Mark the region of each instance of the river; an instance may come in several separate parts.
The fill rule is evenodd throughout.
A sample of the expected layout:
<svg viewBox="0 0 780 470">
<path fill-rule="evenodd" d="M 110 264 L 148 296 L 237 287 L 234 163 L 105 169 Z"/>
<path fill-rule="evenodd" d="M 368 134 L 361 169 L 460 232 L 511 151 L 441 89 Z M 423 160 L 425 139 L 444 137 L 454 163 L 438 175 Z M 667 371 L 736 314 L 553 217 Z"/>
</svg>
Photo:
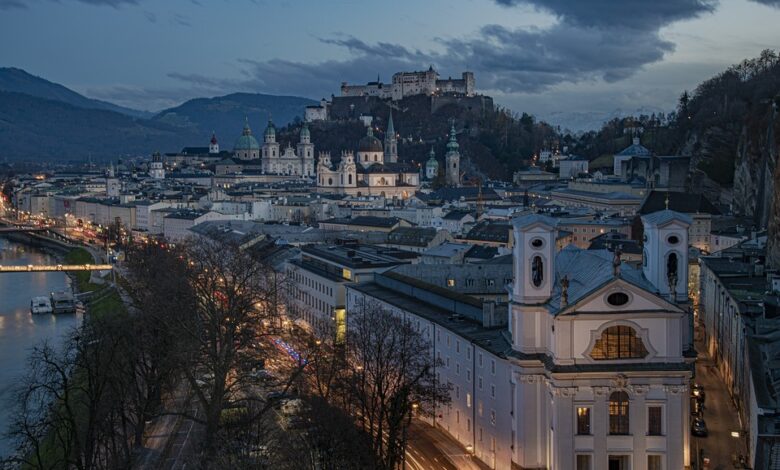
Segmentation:
<svg viewBox="0 0 780 470">
<path fill-rule="evenodd" d="M 61 272 L 40 272 L 38 273 L 18 273 L 0 274 L 0 457 L 7 456 L 11 449 L 10 442 L 3 437 L 15 407 L 13 400 L 13 387 L 24 374 L 28 356 L 32 348 L 46 340 L 55 343 L 60 342 L 64 335 L 79 325 L 81 321 L 81 314 L 64 314 L 58 315 L 46 314 L 33 316 L 29 311 L 30 299 L 35 296 L 46 295 L 55 290 L 60 290 L 70 285 L 70 280 L 67 275 Z M 57 264 L 54 257 L 32 247 L 10 241 L 0 236 L 0 265 Z"/>
</svg>

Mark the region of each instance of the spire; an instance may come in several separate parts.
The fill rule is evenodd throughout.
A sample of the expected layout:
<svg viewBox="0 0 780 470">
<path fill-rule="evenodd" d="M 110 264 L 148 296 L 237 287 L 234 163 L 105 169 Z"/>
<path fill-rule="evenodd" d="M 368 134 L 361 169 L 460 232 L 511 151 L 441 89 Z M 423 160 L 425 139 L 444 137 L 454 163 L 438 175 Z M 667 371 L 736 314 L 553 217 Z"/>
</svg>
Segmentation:
<svg viewBox="0 0 780 470">
<path fill-rule="evenodd" d="M 670 200 L 669 198 L 669 194 L 667 191 L 665 199 L 665 209 L 668 210 L 669 210 L 669 204 Z"/>
<path fill-rule="evenodd" d="M 387 131 L 386 130 L 387 138 L 388 138 L 395 135 L 395 133 L 393 121 L 392 109 L 391 108 L 388 120 Z"/>
<path fill-rule="evenodd" d="M 214 130 L 212 133 L 212 136 L 210 142 L 212 144 L 216 144 L 218 143 L 215 132 Z"/>
<path fill-rule="evenodd" d="M 373 137 L 373 130 L 371 125 L 370 125 L 368 126 L 367 127 L 367 136 L 372 137 Z"/>
<path fill-rule="evenodd" d="M 456 151 L 459 149 L 459 145 L 457 141 L 454 119 L 453 121 L 452 119 L 451 124 L 450 137 L 447 146 L 448 151 Z"/>
<path fill-rule="evenodd" d="M 248 116 L 245 116 L 245 124 L 243 130 L 242 135 L 250 135 L 252 134 L 251 129 L 248 122 Z"/>
</svg>

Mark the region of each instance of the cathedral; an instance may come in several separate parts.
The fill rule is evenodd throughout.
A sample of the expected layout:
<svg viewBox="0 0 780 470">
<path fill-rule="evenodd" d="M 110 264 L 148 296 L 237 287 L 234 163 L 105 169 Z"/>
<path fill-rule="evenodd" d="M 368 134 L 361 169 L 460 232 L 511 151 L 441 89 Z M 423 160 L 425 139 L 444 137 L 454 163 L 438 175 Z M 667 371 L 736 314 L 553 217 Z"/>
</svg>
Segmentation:
<svg viewBox="0 0 780 470">
<path fill-rule="evenodd" d="M 288 143 L 287 147 L 282 151 L 280 145 L 276 140 L 276 128 L 270 119 L 264 134 L 262 148 L 253 135 L 247 121 L 243 130 L 234 147 L 234 155 L 238 162 L 250 165 L 259 162 L 263 173 L 269 175 L 304 177 L 314 178 L 315 174 L 314 151 L 314 146 L 311 142 L 310 131 L 305 123 L 301 129 L 299 140 L 295 149 Z"/>
<path fill-rule="evenodd" d="M 410 165 L 398 162 L 397 139 L 391 113 L 388 123 L 384 143 L 374 136 L 372 127 L 367 127 L 367 133 L 358 143 L 357 155 L 352 150 L 343 151 L 338 165 L 334 169 L 330 154 L 326 152 L 320 152 L 317 168 L 317 189 L 321 192 L 335 194 L 345 194 L 357 196 L 372 195 L 403 199 L 409 198 L 419 189 L 420 177 L 418 170 Z"/>
</svg>

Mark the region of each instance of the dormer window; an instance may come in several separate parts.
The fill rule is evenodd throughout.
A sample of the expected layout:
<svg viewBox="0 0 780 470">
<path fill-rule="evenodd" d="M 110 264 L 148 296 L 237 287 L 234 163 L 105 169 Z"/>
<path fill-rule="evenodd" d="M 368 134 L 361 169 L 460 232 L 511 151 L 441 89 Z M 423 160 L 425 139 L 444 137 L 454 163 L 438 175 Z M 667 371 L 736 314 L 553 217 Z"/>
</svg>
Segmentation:
<svg viewBox="0 0 780 470">
<path fill-rule="evenodd" d="M 678 236 L 676 235 L 670 235 L 667 239 L 668 244 L 673 245 L 674 245 L 678 244 L 680 240 Z"/>
<path fill-rule="evenodd" d="M 630 299 L 627 293 L 621 292 L 615 292 L 607 296 L 607 303 L 613 306 L 620 306 L 624 305 L 628 303 Z"/>
<path fill-rule="evenodd" d="M 531 241 L 531 246 L 537 249 L 538 249 L 543 247 L 544 243 L 543 239 L 540 238 L 536 238 Z"/>
</svg>

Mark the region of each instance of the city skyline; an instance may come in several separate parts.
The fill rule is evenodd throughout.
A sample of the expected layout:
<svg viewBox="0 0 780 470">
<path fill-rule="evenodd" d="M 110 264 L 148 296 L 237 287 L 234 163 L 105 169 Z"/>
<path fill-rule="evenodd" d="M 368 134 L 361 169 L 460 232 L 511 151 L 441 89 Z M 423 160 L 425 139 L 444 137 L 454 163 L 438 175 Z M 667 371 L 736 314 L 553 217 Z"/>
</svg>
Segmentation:
<svg viewBox="0 0 780 470">
<path fill-rule="evenodd" d="M 497 102 L 517 111 L 550 118 L 560 113 L 610 113 L 616 109 L 672 111 L 679 94 L 742 59 L 755 56 L 776 44 L 777 34 L 770 26 L 780 18 L 780 3 L 769 0 L 634 2 L 599 2 L 583 7 L 577 2 L 528 0 L 471 1 L 456 5 L 438 1 L 417 5 L 402 0 L 391 10 L 376 3 L 224 1 L 175 1 L 164 6 L 141 0 L 96 0 L 32 1 L 0 0 L 0 40 L 17 46 L 0 51 L 2 65 L 19 67 L 92 97 L 155 112 L 191 98 L 220 95 L 238 91 L 302 96 L 316 99 L 337 94 L 341 81 L 362 82 L 379 77 L 387 82 L 394 71 L 422 69 L 432 64 L 444 76 L 458 76 L 463 69 L 475 71 L 478 91 L 494 96 Z"/>
</svg>

